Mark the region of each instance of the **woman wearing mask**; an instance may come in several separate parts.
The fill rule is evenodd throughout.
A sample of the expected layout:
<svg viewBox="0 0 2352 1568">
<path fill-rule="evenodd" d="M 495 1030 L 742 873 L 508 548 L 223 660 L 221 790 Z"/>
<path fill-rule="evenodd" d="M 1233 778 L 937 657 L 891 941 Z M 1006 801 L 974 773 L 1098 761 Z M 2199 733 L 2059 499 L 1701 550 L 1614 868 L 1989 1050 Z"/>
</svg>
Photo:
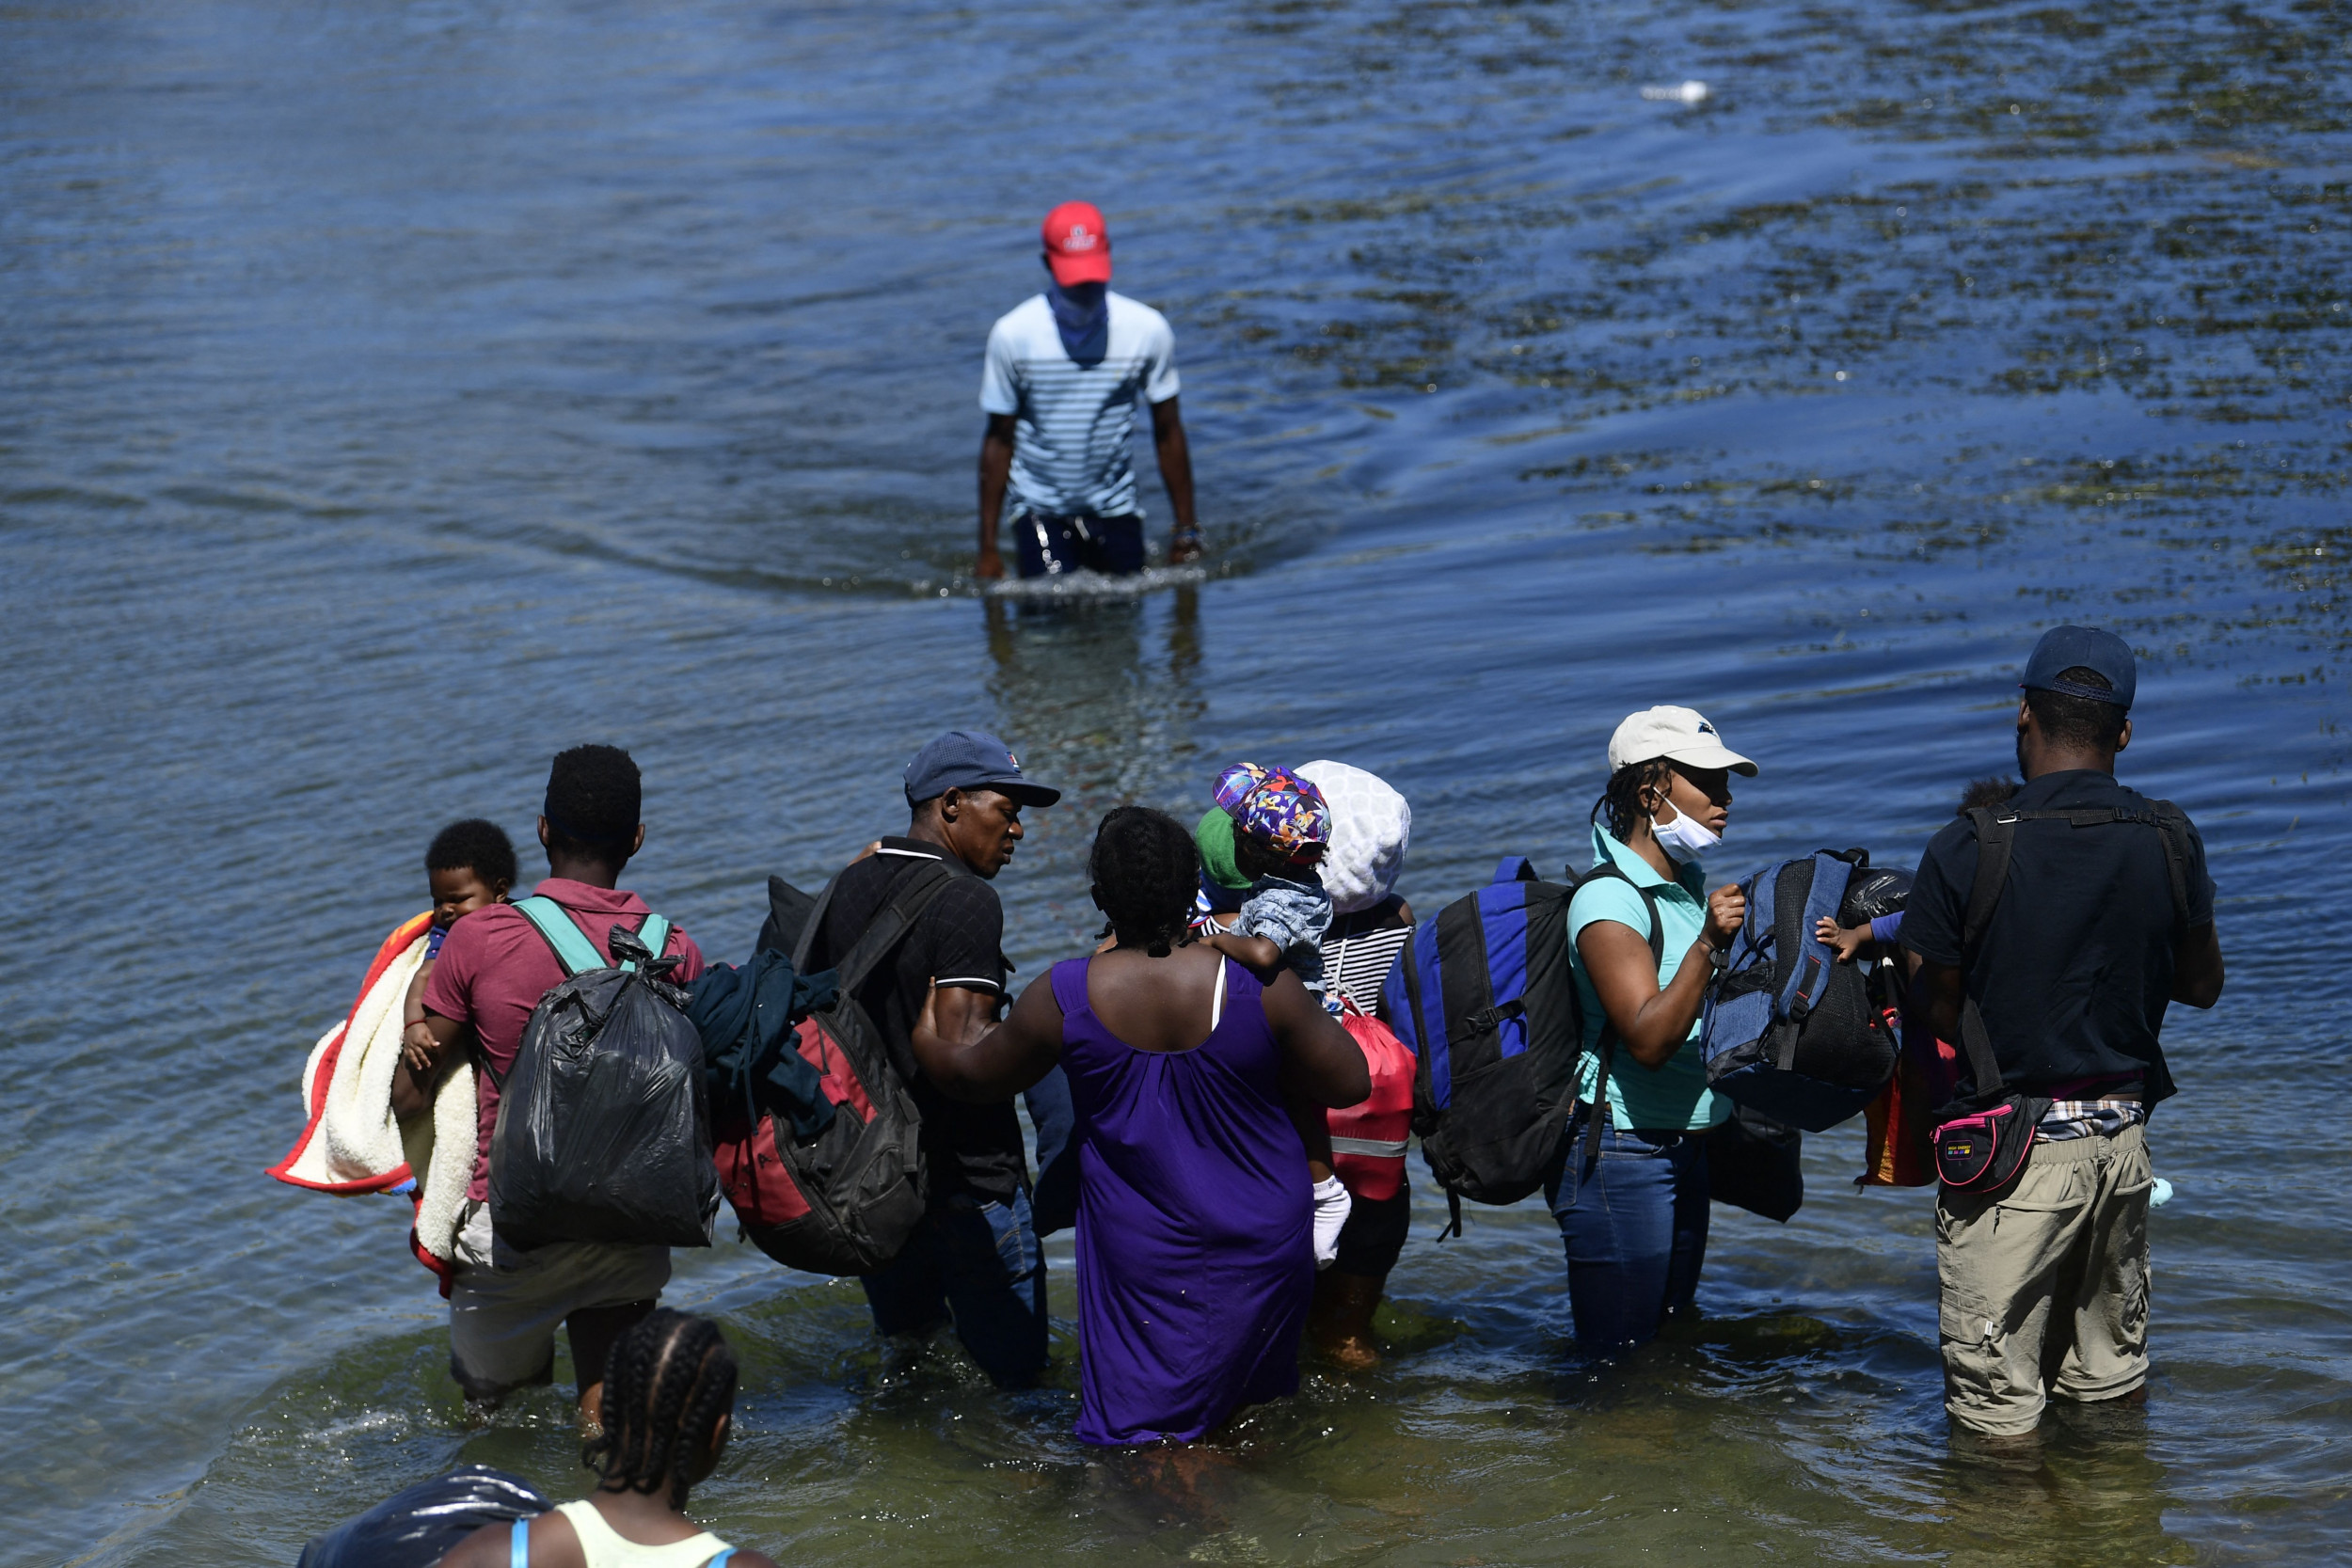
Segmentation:
<svg viewBox="0 0 2352 1568">
<path fill-rule="evenodd" d="M 1580 1106 L 1571 1120 L 1562 1171 L 1547 1185 L 1547 1198 L 1563 1230 L 1577 1338 L 1587 1351 L 1610 1354 L 1646 1342 L 1665 1317 L 1691 1309 L 1703 1259 L 1709 1214 L 1705 1135 L 1730 1115 L 1730 1105 L 1710 1093 L 1695 1043 L 1714 955 L 1727 950 L 1745 915 L 1744 898 L 1736 883 L 1707 893 L 1699 856 L 1719 842 L 1728 821 L 1731 772 L 1754 777 L 1756 765 L 1724 746 L 1713 726 L 1689 707 L 1659 706 L 1627 717 L 1609 742 L 1609 783 L 1592 816 L 1595 873 L 1578 888 L 1567 913 L 1573 969 L 1585 1019 L 1601 1022 L 1581 1060 Z"/>
</svg>

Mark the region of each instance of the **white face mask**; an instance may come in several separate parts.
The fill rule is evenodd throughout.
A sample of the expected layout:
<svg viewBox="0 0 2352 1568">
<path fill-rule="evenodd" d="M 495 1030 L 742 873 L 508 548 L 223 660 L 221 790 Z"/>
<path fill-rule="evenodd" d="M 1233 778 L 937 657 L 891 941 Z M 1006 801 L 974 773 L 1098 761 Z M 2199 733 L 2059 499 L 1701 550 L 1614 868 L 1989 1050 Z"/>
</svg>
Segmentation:
<svg viewBox="0 0 2352 1568">
<path fill-rule="evenodd" d="M 1696 818 L 1677 810 L 1676 816 L 1666 820 L 1652 819 L 1654 836 L 1672 861 L 1678 865 L 1689 863 L 1721 842 L 1721 835 L 1701 824 Z M 1664 809 L 1675 810 L 1669 802 L 1661 801 Z"/>
</svg>

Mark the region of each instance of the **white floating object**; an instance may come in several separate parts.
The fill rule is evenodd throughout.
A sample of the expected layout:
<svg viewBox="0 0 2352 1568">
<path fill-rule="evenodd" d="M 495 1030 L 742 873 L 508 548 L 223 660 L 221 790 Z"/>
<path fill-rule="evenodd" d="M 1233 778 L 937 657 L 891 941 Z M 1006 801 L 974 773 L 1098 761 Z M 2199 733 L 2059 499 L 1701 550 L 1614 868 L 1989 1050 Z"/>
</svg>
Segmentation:
<svg viewBox="0 0 2352 1568">
<path fill-rule="evenodd" d="M 1697 104 L 1708 97 L 1709 89 L 1705 82 L 1694 80 L 1686 80 L 1677 86 L 1645 86 L 1639 90 L 1645 101 L 1679 103 L 1686 105 Z"/>
<path fill-rule="evenodd" d="M 2152 1207 L 2164 1205 L 2171 1198 L 2174 1190 L 2171 1183 L 2161 1178 L 2155 1178 L 2150 1195 L 2150 1203 Z"/>
</svg>

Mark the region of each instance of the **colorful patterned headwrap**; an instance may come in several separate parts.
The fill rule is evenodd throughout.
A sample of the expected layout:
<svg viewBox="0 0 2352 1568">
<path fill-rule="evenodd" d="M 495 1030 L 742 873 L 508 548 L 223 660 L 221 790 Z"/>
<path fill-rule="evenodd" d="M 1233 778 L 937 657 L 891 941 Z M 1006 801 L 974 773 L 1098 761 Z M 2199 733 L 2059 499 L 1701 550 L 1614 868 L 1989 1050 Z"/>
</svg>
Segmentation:
<svg viewBox="0 0 2352 1568">
<path fill-rule="evenodd" d="M 1331 821 L 1326 801 L 1317 787 L 1286 768 L 1241 763 L 1230 767 L 1217 777 L 1214 797 L 1216 805 L 1232 819 L 1238 831 L 1256 839 L 1294 864 L 1310 865 L 1319 859 L 1330 842 Z"/>
</svg>

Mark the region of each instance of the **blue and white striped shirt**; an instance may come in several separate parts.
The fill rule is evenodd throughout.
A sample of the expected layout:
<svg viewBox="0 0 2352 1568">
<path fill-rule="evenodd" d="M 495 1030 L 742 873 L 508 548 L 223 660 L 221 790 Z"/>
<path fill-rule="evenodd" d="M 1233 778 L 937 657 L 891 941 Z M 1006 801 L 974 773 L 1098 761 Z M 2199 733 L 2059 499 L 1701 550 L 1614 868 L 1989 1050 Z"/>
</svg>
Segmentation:
<svg viewBox="0 0 2352 1568">
<path fill-rule="evenodd" d="M 987 414 L 1018 416 L 1009 483 L 1014 497 L 1033 511 L 1055 515 L 1120 515 L 1137 512 L 1136 486 L 1129 451 L 1137 398 L 1155 404 L 1179 395 L 1171 329 L 1160 311 L 1113 292 L 1107 293 L 1108 341 L 1105 356 L 1093 366 L 1080 367 L 1065 352 L 1045 295 L 1035 295 L 998 320 L 989 336 L 980 404 Z"/>
</svg>

